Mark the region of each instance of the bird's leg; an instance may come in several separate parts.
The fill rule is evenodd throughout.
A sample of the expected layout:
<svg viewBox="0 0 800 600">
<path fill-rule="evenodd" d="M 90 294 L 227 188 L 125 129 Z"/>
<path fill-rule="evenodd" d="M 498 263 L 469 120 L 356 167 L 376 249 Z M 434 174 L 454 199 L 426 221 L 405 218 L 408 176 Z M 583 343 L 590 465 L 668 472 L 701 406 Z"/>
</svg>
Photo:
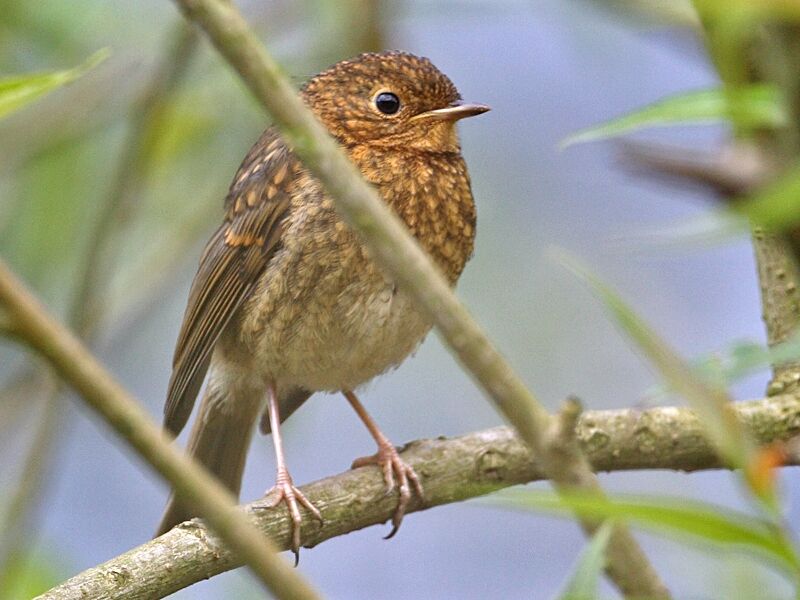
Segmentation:
<svg viewBox="0 0 800 600">
<path fill-rule="evenodd" d="M 299 505 L 303 506 L 311 512 L 316 519 L 323 523 L 321 513 L 294 484 L 287 468 L 280 429 L 279 405 L 274 384 L 269 384 L 268 389 L 268 412 L 276 458 L 277 468 L 276 485 L 266 492 L 265 496 L 274 496 L 265 504 L 272 509 L 282 502 L 286 503 L 292 522 L 292 538 L 291 549 L 295 556 L 295 567 L 298 563 L 299 559 L 301 515 Z"/>
<path fill-rule="evenodd" d="M 412 495 L 412 487 L 420 499 L 424 499 L 422 486 L 416 472 L 400 458 L 398 451 L 390 441 L 382 432 L 356 396 L 351 390 L 343 390 L 344 395 L 356 412 L 378 445 L 378 452 L 371 456 L 359 458 L 354 461 L 351 468 L 356 468 L 369 465 L 377 465 L 382 469 L 387 495 L 397 489 L 399 494 L 399 501 L 392 519 L 393 529 L 384 539 L 389 539 L 396 533 L 399 528 Z"/>
</svg>

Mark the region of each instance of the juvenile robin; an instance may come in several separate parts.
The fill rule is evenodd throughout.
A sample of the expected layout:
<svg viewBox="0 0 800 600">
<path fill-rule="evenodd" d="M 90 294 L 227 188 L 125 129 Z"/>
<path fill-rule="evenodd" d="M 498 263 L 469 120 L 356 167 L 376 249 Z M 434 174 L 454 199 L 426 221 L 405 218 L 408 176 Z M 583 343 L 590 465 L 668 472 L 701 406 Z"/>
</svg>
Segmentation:
<svg viewBox="0 0 800 600">
<path fill-rule="evenodd" d="M 372 261 L 356 235 L 334 210 L 334 202 L 274 128 L 267 129 L 243 160 L 225 200 L 225 219 L 207 244 L 191 289 L 175 352 L 165 407 L 165 428 L 177 435 L 186 423 L 207 372 L 208 381 L 187 449 L 238 496 L 247 450 L 260 412 L 262 433 L 272 433 L 277 463 L 276 485 L 269 491 L 271 507 L 285 502 L 293 522 L 292 548 L 296 556 L 300 545 L 301 505 L 321 522 L 321 514 L 293 484 L 285 459 L 279 425 L 316 391 L 342 392 L 378 444 L 376 455 L 355 460 L 354 466 L 374 464 L 381 468 L 388 491 L 399 495 L 390 538 L 400 525 L 413 492 L 423 497 L 419 479 L 366 411 L 353 390 L 403 361 L 420 343 L 432 325 Z M 455 127 L 457 121 L 490 110 L 484 105 L 463 103 L 454 84 L 427 59 L 400 52 L 361 55 L 339 63 L 312 78 L 301 90 L 301 96 L 384 200 L 397 213 L 454 286 L 473 250 L 476 217 L 469 179 Z M 159 529 L 159 534 L 194 515 L 171 498 Z"/>
</svg>

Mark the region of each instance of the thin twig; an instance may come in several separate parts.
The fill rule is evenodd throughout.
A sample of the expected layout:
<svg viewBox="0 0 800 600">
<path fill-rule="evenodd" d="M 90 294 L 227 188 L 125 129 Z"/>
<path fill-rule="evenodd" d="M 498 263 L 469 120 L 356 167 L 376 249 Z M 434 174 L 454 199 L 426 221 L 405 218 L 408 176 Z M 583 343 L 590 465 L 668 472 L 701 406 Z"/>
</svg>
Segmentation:
<svg viewBox="0 0 800 600">
<path fill-rule="evenodd" d="M 453 292 L 441 274 L 395 214 L 382 202 L 374 188 L 368 185 L 341 149 L 301 100 L 275 61 L 267 52 L 235 8 L 215 0 L 175 0 L 188 19 L 200 25 L 223 56 L 239 73 L 244 81 L 273 117 L 275 123 L 296 153 L 332 196 L 338 211 L 361 237 L 375 260 L 413 300 L 418 308 L 435 324 L 440 335 L 460 362 L 479 384 L 534 451 L 542 453 L 549 415 L 498 351 Z M 666 589 L 652 568 L 635 573 L 633 565 L 619 564 L 612 572 L 626 574 L 615 584 L 637 596 L 662 598 Z M 648 561 L 637 548 L 642 564 Z"/>
<path fill-rule="evenodd" d="M 206 518 L 213 528 L 252 569 L 265 585 L 279 598 L 304 599 L 318 598 L 316 592 L 277 554 L 273 545 L 253 528 L 249 520 L 235 508 L 235 497 L 202 467 L 175 448 L 167 434 L 141 409 L 139 405 L 112 377 L 70 331 L 53 319 L 8 268 L 0 260 L 0 302 L 8 311 L 25 340 L 49 361 L 63 379 L 69 382 L 92 408 L 101 415 L 138 454 L 169 482 L 178 497 Z"/>
<path fill-rule="evenodd" d="M 723 201 L 752 192 L 774 176 L 775 166 L 769 164 L 762 151 L 752 144 L 741 142 L 733 142 L 711 152 L 657 144 L 626 141 L 619 144 L 625 167 L 638 167 L 650 175 L 665 176 L 683 183 L 699 184 L 711 190 Z"/>
<path fill-rule="evenodd" d="M 82 600 L 87 597 L 103 600 L 157 599 L 239 565 L 234 557 L 198 519 L 100 565 L 79 574 L 40 597 L 44 600 Z M 689 471 L 724 467 L 704 435 L 703 425 L 687 408 L 666 407 L 643 410 L 588 411 L 579 417 L 575 434 L 594 471 L 609 471 L 656 468 Z M 466 500 L 505 487 L 546 478 L 543 467 L 511 428 L 500 427 L 448 439 L 421 440 L 407 445 L 402 456 L 421 475 L 425 490 L 425 503 L 414 500 L 408 512 L 430 509 L 434 506 Z M 309 520 L 301 531 L 307 544 L 313 546 L 331 538 L 389 520 L 395 509 L 395 499 L 386 496 L 381 474 L 375 469 L 364 468 L 349 471 L 302 487 L 303 492 L 321 509 L 326 523 L 321 529 Z M 789 440 L 800 431 L 800 397 L 790 395 L 736 404 L 738 415 L 762 444 Z M 284 511 L 263 510 L 262 500 L 248 505 L 247 509 L 264 533 L 287 549 L 291 522 Z M 567 424 L 562 439 L 573 439 Z"/>
</svg>

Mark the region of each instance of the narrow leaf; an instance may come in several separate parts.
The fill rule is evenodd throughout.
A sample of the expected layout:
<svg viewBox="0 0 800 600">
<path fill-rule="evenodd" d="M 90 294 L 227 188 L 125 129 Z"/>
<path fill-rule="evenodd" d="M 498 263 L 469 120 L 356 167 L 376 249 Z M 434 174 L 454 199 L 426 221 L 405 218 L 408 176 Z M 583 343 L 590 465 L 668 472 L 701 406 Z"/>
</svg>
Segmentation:
<svg viewBox="0 0 800 600">
<path fill-rule="evenodd" d="M 71 69 L 52 72 L 12 76 L 0 78 L 0 119 L 5 116 L 50 92 L 80 77 L 106 59 L 110 52 L 106 48 L 95 53 L 82 64 Z"/>
<path fill-rule="evenodd" d="M 668 97 L 633 112 L 598 125 L 583 129 L 569 136 L 561 142 L 560 148 L 565 148 L 574 144 L 615 137 L 647 127 L 713 122 L 729 120 L 745 128 L 773 128 L 786 126 L 788 118 L 780 93 L 774 86 L 759 84 L 731 90 L 715 89 L 695 91 Z"/>
<path fill-rule="evenodd" d="M 561 253 L 560 261 L 582 280 L 587 283 L 613 316 L 618 324 L 636 344 L 642 352 L 658 370 L 668 386 L 688 402 L 702 423 L 711 442 L 725 461 L 733 468 L 742 469 L 743 481 L 773 516 L 778 516 L 778 500 L 774 487 L 766 488 L 757 484 L 768 480 L 751 472 L 762 464 L 757 448 L 733 410 L 732 401 L 725 388 L 701 377 L 626 304 L 619 295 L 576 260 Z"/>
<path fill-rule="evenodd" d="M 794 574 L 800 567 L 800 560 L 795 549 L 780 532 L 779 528 L 764 520 L 714 505 L 674 498 L 635 496 L 598 496 L 593 494 L 570 492 L 557 494 L 543 490 L 508 490 L 494 495 L 494 502 L 504 507 L 542 511 L 567 516 L 578 515 L 585 518 L 604 519 L 619 519 L 653 532 L 679 538 L 735 547 L 756 553 L 771 560 L 780 567 Z"/>
<path fill-rule="evenodd" d="M 588 545 L 584 548 L 578 561 L 577 567 L 564 592 L 559 596 L 560 600 L 594 600 L 597 596 L 597 591 L 599 576 L 605 566 L 605 552 L 612 530 L 612 521 L 606 521 L 596 532 Z"/>
<path fill-rule="evenodd" d="M 724 390 L 716 386 L 712 386 L 697 376 L 687 364 L 650 328 L 637 315 L 614 291 L 576 260 L 561 253 L 558 259 L 580 279 L 586 283 L 603 303 L 619 325 L 657 368 L 668 385 L 688 401 L 706 427 L 711 440 L 723 457 L 732 467 L 744 467 L 755 447 L 745 434 L 744 429 L 730 406 L 730 399 Z"/>
<path fill-rule="evenodd" d="M 771 347 L 754 342 L 741 341 L 732 344 L 728 347 L 715 353 L 703 356 L 692 362 L 692 368 L 698 375 L 711 384 L 724 385 L 729 385 L 738 380 L 770 367 L 777 367 L 787 363 L 800 360 L 800 334 L 794 334 L 786 341 Z"/>
</svg>

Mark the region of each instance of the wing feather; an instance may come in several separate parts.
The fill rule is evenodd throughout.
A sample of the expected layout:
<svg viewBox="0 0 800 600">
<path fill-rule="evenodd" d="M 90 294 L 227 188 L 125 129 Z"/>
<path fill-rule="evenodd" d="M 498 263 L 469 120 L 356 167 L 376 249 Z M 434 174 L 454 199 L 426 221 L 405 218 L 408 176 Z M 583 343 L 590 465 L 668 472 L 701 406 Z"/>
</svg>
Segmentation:
<svg viewBox="0 0 800 600">
<path fill-rule="evenodd" d="M 276 132 L 271 129 L 265 132 L 247 156 L 239 169 L 226 199 L 226 217 L 205 248 L 190 292 L 186 311 L 174 354 L 173 367 L 164 410 L 164 426 L 177 435 L 183 427 L 191 413 L 198 392 L 207 371 L 213 350 L 220 335 L 237 310 L 252 291 L 280 243 L 284 220 L 290 204 L 288 187 L 292 178 L 286 176 L 286 170 L 296 164 L 296 160 Z"/>
</svg>

